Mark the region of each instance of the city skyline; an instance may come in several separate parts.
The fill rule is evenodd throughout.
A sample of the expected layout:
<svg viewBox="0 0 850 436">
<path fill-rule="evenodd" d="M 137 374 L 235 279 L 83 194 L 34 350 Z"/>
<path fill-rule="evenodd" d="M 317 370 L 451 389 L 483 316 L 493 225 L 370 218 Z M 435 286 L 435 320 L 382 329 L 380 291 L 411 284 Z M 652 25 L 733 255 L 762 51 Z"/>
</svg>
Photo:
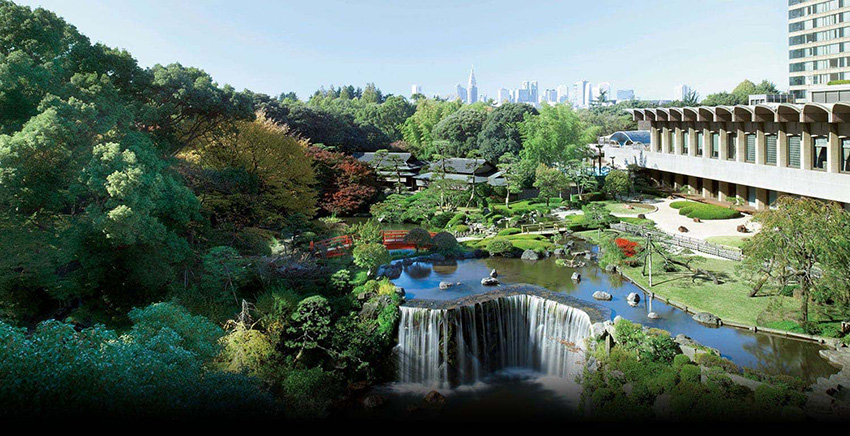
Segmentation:
<svg viewBox="0 0 850 436">
<path fill-rule="evenodd" d="M 440 3 L 415 6 L 370 2 L 354 5 L 337 2 L 319 2 L 272 5 L 249 1 L 240 3 L 187 1 L 179 3 L 82 0 L 72 3 L 59 0 L 24 0 L 20 4 L 46 7 L 66 19 L 95 41 L 132 52 L 142 67 L 176 62 L 203 69 L 219 83 L 272 95 L 293 91 L 304 100 L 322 86 L 374 83 L 386 93 L 408 95 L 412 83 L 420 84 L 428 95 L 451 95 L 454 84 L 466 82 L 463 75 L 473 63 L 478 70 L 478 95 L 496 96 L 499 89 L 532 79 L 546 89 L 582 80 L 611 82 L 613 89 L 632 89 L 644 99 L 669 99 L 672 85 L 686 82 L 703 95 L 730 89 L 743 80 L 770 80 L 785 91 L 788 87 L 788 54 L 787 9 L 767 0 L 744 2 L 723 1 L 670 3 L 652 0 L 629 5 L 614 1 L 601 1 L 578 8 L 568 3 L 537 3 L 524 6 L 524 14 L 504 14 L 516 6 L 508 2 L 458 4 Z M 468 26 L 440 19 L 448 8 L 480 17 Z M 564 16 L 558 25 L 539 26 L 540 16 Z M 648 62 L 648 58 L 663 59 L 664 63 Z M 315 33 L 320 24 L 327 32 Z M 667 19 L 670 15 L 680 17 L 674 22 Z M 735 74 L 727 74 L 733 64 Z"/>
</svg>

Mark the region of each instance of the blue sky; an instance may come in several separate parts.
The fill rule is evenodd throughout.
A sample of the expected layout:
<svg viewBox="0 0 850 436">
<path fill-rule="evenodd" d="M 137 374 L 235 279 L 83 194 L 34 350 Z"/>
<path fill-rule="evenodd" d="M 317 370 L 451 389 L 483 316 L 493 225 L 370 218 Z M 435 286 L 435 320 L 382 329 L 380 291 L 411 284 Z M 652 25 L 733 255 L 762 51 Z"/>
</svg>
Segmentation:
<svg viewBox="0 0 850 436">
<path fill-rule="evenodd" d="M 787 90 L 787 1 L 781 0 L 665 0 L 507 1 L 390 1 L 286 0 L 277 2 L 192 0 L 26 0 L 18 3 L 44 7 L 59 14 L 93 40 L 129 50 L 143 66 L 176 62 L 203 68 L 220 83 L 274 95 L 293 90 L 303 99 L 320 86 L 375 83 L 386 93 L 409 95 L 411 83 L 421 84 L 428 95 L 453 93 L 455 83 L 466 82 L 470 66 L 474 64 L 480 92 L 495 98 L 496 89 L 518 87 L 523 80 L 538 80 L 541 90 L 582 80 L 611 82 L 613 89 L 634 89 L 639 98 L 670 99 L 676 84 L 687 83 L 702 95 L 730 89 L 746 77 L 754 81 L 768 79 Z"/>
</svg>

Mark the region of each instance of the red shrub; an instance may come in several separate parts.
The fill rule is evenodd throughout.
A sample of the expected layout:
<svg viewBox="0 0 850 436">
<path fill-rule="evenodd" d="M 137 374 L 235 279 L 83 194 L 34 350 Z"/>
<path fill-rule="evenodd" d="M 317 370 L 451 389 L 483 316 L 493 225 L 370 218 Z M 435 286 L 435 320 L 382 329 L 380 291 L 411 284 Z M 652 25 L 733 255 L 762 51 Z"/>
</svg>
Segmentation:
<svg viewBox="0 0 850 436">
<path fill-rule="evenodd" d="M 615 243 L 620 250 L 621 250 L 623 254 L 626 258 L 630 258 L 636 255 L 637 251 L 637 247 L 638 243 L 637 242 L 633 242 L 623 238 L 615 238 Z"/>
<path fill-rule="evenodd" d="M 316 177 L 320 182 L 319 207 L 327 214 L 347 215 L 365 209 L 374 199 L 378 192 L 377 176 L 372 168 L 351 156 L 314 147 L 308 147 L 308 153 L 313 160 Z"/>
</svg>

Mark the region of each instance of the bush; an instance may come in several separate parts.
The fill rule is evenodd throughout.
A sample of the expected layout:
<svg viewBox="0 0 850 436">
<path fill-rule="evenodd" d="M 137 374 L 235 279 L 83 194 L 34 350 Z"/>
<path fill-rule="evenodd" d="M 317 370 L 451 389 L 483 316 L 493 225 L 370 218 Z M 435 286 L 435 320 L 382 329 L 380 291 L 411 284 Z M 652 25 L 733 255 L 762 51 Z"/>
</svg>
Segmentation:
<svg viewBox="0 0 850 436">
<path fill-rule="evenodd" d="M 678 369 L 681 369 L 682 367 L 691 363 L 691 359 L 687 356 L 683 354 L 677 354 L 673 359 L 673 366 Z"/>
<path fill-rule="evenodd" d="M 714 220 L 738 218 L 742 216 L 740 212 L 726 207 L 710 204 L 700 203 L 689 201 L 676 201 L 669 204 L 671 207 L 679 210 L 679 214 L 692 218 L 698 218 L 702 220 Z"/>
<path fill-rule="evenodd" d="M 729 360 L 716 355 L 712 353 L 703 353 L 697 359 L 697 361 L 700 365 L 712 368 L 720 368 L 727 372 L 736 374 L 740 372 L 739 367 Z"/>
<path fill-rule="evenodd" d="M 511 227 L 502 230 L 498 232 L 498 236 L 506 236 L 513 235 L 521 233 L 521 231 L 519 228 Z"/>
<path fill-rule="evenodd" d="M 465 233 L 469 231 L 470 229 L 471 228 L 467 225 L 463 224 L 460 224 L 453 226 L 452 229 L 455 233 Z"/>
<path fill-rule="evenodd" d="M 439 232 L 432 238 L 433 250 L 438 253 L 446 255 L 455 253 L 458 249 L 458 243 L 456 238 L 451 234 L 447 232 Z"/>
<path fill-rule="evenodd" d="M 451 228 L 452 228 L 457 225 L 463 224 L 467 221 L 468 217 L 465 213 L 459 212 L 454 215 L 448 222 L 446 226 L 446 227 Z"/>
<path fill-rule="evenodd" d="M 512 252 L 514 249 L 514 247 L 510 240 L 498 238 L 494 238 L 487 243 L 486 250 L 492 255 L 503 255 Z"/>
<path fill-rule="evenodd" d="M 500 220 L 504 218 L 504 216 L 500 214 L 494 214 L 487 218 L 487 222 L 490 224 L 494 224 Z"/>
<path fill-rule="evenodd" d="M 438 229 L 445 228 L 448 224 L 454 217 L 455 215 L 451 213 L 442 213 L 435 216 L 431 218 L 430 223 L 432 227 Z"/>
<path fill-rule="evenodd" d="M 431 244 L 432 244 L 432 238 L 430 234 L 427 230 L 418 227 L 412 229 L 405 235 L 404 240 L 405 243 L 414 245 L 417 251 Z"/>
<path fill-rule="evenodd" d="M 681 366 L 679 374 L 681 380 L 685 382 L 696 383 L 700 383 L 701 377 L 701 369 L 698 365 L 686 364 Z M 680 355 L 676 357 L 682 356 L 686 358 L 688 356 Z"/>
</svg>

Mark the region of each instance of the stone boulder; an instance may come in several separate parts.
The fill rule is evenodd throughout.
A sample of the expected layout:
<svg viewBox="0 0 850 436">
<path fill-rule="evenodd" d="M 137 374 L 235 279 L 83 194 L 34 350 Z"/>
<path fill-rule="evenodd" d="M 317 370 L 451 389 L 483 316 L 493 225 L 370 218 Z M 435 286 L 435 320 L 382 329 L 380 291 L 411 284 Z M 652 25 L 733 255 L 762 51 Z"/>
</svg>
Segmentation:
<svg viewBox="0 0 850 436">
<path fill-rule="evenodd" d="M 648 318 L 651 319 L 660 319 L 661 317 L 657 313 L 653 312 L 649 312 L 647 315 Z"/>
<path fill-rule="evenodd" d="M 646 219 L 646 215 L 642 213 L 641 213 L 637 215 L 637 218 L 640 219 Z"/>
<path fill-rule="evenodd" d="M 387 401 L 386 397 L 379 395 L 370 395 L 366 397 L 362 401 L 363 406 L 367 409 L 374 409 L 383 406 Z"/>
<path fill-rule="evenodd" d="M 745 224 L 741 224 L 737 226 L 736 230 L 740 233 L 749 233 L 749 231 Z"/>
<path fill-rule="evenodd" d="M 403 262 L 398 262 L 392 264 L 384 265 L 379 268 L 377 276 L 381 277 L 382 276 L 392 280 L 399 278 L 402 272 L 403 268 Z"/>
<path fill-rule="evenodd" d="M 436 390 L 428 392 L 424 398 L 425 403 L 431 405 L 442 405 L 446 403 L 446 398 Z"/>
<path fill-rule="evenodd" d="M 697 217 L 695 217 L 694 219 L 693 217 L 693 222 L 696 223 L 701 223 L 701 219 Z"/>
<path fill-rule="evenodd" d="M 571 276 L 571 280 L 576 281 L 576 282 L 581 281 L 581 275 L 577 272 L 573 272 Z"/>
<path fill-rule="evenodd" d="M 442 280 L 439 284 L 439 289 L 442 290 L 446 290 L 453 286 L 453 284 L 448 282 L 442 282 Z"/>
<path fill-rule="evenodd" d="M 627 299 L 628 304 L 633 307 L 636 307 L 639 303 L 641 299 L 639 294 L 634 292 L 628 294 Z"/>
<path fill-rule="evenodd" d="M 403 287 L 395 286 L 395 293 L 403 300 L 405 299 L 406 293 Z"/>
<path fill-rule="evenodd" d="M 700 312 L 695 314 L 692 318 L 696 321 L 706 325 L 717 326 L 720 324 L 720 318 L 710 313 L 706 312 Z"/>
<path fill-rule="evenodd" d="M 486 277 L 481 280 L 481 285 L 484 286 L 495 286 L 499 285 L 499 280 L 495 278 L 490 277 Z"/>
<path fill-rule="evenodd" d="M 607 264 L 605 268 L 605 271 L 609 273 L 616 273 L 617 271 L 618 270 L 616 265 L 611 264 Z"/>
<path fill-rule="evenodd" d="M 563 257 L 565 253 L 565 250 L 562 248 L 558 248 L 553 251 L 553 256 L 558 257 Z"/>
<path fill-rule="evenodd" d="M 682 233 L 686 233 L 690 231 L 685 227 L 683 226 L 679 226 L 678 229 L 678 231 Z"/>
<path fill-rule="evenodd" d="M 538 253 L 530 249 L 526 249 L 522 254 L 521 259 L 523 260 L 538 261 L 540 257 Z"/>
<path fill-rule="evenodd" d="M 603 291 L 597 291 L 592 294 L 593 298 L 597 300 L 609 301 L 612 300 L 612 296 L 610 293 Z"/>
<path fill-rule="evenodd" d="M 492 269 L 489 275 L 492 278 L 496 278 L 498 277 L 498 273 L 496 269 Z"/>
</svg>

